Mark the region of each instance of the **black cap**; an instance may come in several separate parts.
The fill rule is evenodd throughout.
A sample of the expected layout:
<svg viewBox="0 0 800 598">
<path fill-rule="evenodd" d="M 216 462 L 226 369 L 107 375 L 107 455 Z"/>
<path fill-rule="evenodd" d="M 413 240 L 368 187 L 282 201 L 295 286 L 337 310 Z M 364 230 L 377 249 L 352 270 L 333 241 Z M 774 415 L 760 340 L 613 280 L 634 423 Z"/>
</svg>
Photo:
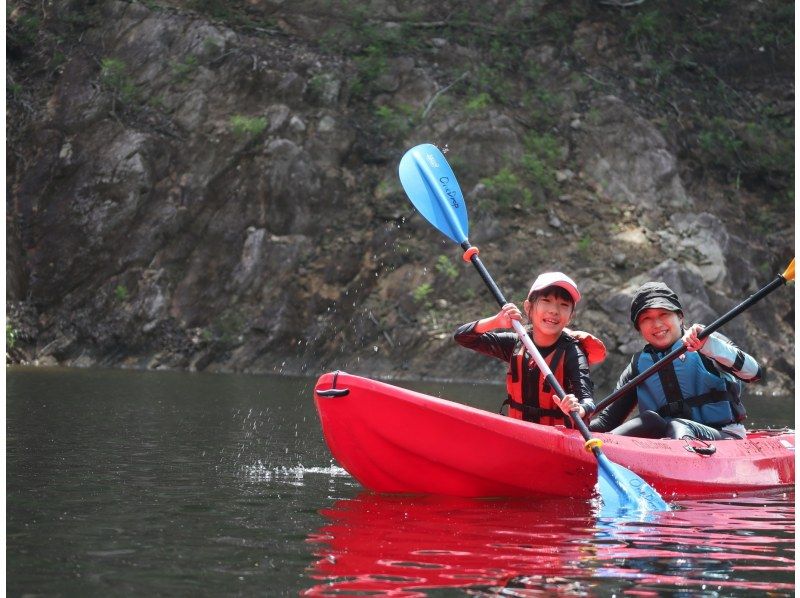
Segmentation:
<svg viewBox="0 0 800 598">
<path fill-rule="evenodd" d="M 630 317 L 634 325 L 638 330 L 637 320 L 639 315 L 643 310 L 653 308 L 659 308 L 683 313 L 683 309 L 676 293 L 670 289 L 667 285 L 661 282 L 648 282 L 640 286 L 637 290 L 634 295 L 631 305 Z"/>
</svg>

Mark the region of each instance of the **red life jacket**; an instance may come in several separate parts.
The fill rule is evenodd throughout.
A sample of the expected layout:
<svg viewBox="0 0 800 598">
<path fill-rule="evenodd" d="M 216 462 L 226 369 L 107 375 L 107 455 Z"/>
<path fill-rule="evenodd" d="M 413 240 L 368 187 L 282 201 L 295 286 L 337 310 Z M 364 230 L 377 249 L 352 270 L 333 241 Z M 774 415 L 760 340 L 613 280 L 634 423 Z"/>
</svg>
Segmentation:
<svg viewBox="0 0 800 598">
<path fill-rule="evenodd" d="M 539 372 L 536 392 L 526 401 L 523 386 L 523 374 L 531 357 L 525 351 L 523 346 L 519 343 L 510 361 L 506 380 L 507 398 L 503 405 L 508 404 L 508 416 L 545 425 L 570 425 L 569 419 L 552 400 L 554 391 L 544 375 Z M 544 359 L 559 384 L 564 388 L 564 354 L 569 342 L 562 336 L 552 352 Z M 531 364 L 531 368 L 538 371 L 538 366 Z"/>
</svg>

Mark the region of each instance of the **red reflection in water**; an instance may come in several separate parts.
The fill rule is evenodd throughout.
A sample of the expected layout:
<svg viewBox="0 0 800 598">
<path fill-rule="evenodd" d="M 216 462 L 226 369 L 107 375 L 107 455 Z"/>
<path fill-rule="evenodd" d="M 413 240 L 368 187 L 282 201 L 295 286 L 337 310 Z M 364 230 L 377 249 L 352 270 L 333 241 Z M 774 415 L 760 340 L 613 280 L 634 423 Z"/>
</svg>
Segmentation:
<svg viewBox="0 0 800 598">
<path fill-rule="evenodd" d="M 744 592 L 769 590 L 771 595 L 791 595 L 794 587 L 794 497 L 694 501 L 680 504 L 672 512 L 652 514 L 646 522 L 597 517 L 592 503 L 572 500 L 524 501 L 384 496 L 364 493 L 353 499 L 340 500 L 321 512 L 330 521 L 307 541 L 320 545 L 310 577 L 321 582 L 304 593 L 312 596 L 361 595 L 424 596 L 427 588 L 516 588 L 524 593 L 577 593 L 614 591 L 658 593 L 659 589 L 681 587 L 700 589 L 728 588 Z"/>
</svg>

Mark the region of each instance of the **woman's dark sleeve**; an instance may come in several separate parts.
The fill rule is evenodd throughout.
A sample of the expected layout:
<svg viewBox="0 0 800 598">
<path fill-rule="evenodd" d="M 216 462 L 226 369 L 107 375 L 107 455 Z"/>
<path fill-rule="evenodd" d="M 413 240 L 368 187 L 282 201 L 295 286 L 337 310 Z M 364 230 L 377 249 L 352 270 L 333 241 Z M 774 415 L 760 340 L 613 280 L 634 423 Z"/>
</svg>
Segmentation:
<svg viewBox="0 0 800 598">
<path fill-rule="evenodd" d="M 590 376 L 588 361 L 583 351 L 576 345 L 572 343 L 566 352 L 564 367 L 564 390 L 568 393 L 574 394 L 585 411 L 587 417 L 594 411 L 595 407 L 593 392 L 593 383 Z"/>
<path fill-rule="evenodd" d="M 596 414 L 589 427 L 591 431 L 598 432 L 609 432 L 624 422 L 631 413 L 637 404 L 637 394 L 635 388 L 626 393 L 606 408 Z M 634 377 L 633 372 L 632 364 L 629 363 L 627 367 L 620 376 L 615 389 L 619 389 L 630 380 Z"/>
<path fill-rule="evenodd" d="M 480 333 L 473 332 L 477 321 L 460 326 L 456 331 L 454 335 L 454 340 L 462 346 L 509 363 L 518 339 L 514 333 L 496 333 L 492 332 Z"/>
</svg>

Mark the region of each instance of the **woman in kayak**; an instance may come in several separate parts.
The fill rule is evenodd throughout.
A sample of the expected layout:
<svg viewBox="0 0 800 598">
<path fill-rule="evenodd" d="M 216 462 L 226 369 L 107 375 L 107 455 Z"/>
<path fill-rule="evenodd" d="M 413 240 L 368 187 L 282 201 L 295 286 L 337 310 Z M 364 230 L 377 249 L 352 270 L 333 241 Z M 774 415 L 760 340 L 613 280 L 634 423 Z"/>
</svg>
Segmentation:
<svg viewBox="0 0 800 598">
<path fill-rule="evenodd" d="M 586 418 L 594 411 L 593 386 L 589 373 L 589 365 L 601 362 L 605 357 L 606 350 L 602 342 L 585 332 L 571 331 L 565 328 L 571 320 L 581 296 L 574 281 L 563 273 L 550 272 L 539 275 L 534 282 L 523 305 L 524 312 L 530 321 L 530 336 L 555 377 L 567 394 L 564 401 L 560 401 L 514 332 L 496 332 L 512 328 L 512 320 L 522 320 L 522 313 L 514 303 L 506 303 L 497 314 L 459 327 L 453 338 L 463 346 L 507 362 L 507 394 L 508 416 L 547 425 L 561 424 L 570 426 L 569 412 L 576 411 L 581 418 Z"/>
<path fill-rule="evenodd" d="M 740 397 L 744 382 L 756 382 L 762 377 L 762 371 L 757 362 L 720 334 L 714 333 L 702 340 L 697 337 L 704 326 L 695 324 L 685 330 L 683 309 L 677 295 L 663 282 L 647 282 L 637 290 L 631 304 L 631 320 L 647 344 L 643 350 L 634 354 L 630 363 L 621 375 L 616 388 L 620 388 L 654 363 L 683 344 L 688 351 L 633 389 L 597 415 L 589 428 L 594 431 L 651 438 L 677 438 L 690 437 L 709 440 L 745 437 L 745 429 L 741 422 L 746 416 Z M 624 421 L 638 404 L 639 415 L 628 421 Z"/>
</svg>

